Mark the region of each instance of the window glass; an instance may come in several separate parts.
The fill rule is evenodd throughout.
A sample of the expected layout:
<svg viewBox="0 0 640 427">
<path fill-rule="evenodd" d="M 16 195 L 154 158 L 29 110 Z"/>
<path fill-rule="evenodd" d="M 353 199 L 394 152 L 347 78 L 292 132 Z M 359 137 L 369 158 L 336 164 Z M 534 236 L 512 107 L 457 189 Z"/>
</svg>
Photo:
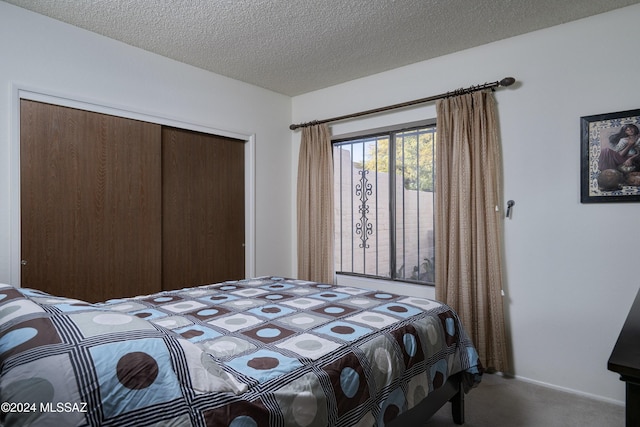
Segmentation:
<svg viewBox="0 0 640 427">
<path fill-rule="evenodd" d="M 335 250 L 335 267 L 338 274 L 349 274 L 429 284 L 434 283 L 434 242 L 433 225 L 435 133 L 435 126 L 427 126 L 334 142 Z"/>
</svg>

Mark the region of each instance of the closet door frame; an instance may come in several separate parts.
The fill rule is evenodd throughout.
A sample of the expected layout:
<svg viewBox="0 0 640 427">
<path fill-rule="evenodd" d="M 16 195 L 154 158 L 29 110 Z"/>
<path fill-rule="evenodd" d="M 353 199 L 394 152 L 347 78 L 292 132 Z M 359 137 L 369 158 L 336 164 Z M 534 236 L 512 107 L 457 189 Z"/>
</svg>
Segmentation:
<svg viewBox="0 0 640 427">
<path fill-rule="evenodd" d="M 152 113 L 138 111 L 120 106 L 114 106 L 95 100 L 83 99 L 79 97 L 53 93 L 40 89 L 14 84 L 12 87 L 10 151 L 11 205 L 11 229 L 10 233 L 11 245 L 11 285 L 20 286 L 21 280 L 21 228 L 20 223 L 21 213 L 20 208 L 20 100 L 24 99 L 73 108 L 168 126 L 209 134 L 238 139 L 245 142 L 244 158 L 245 186 L 245 277 L 255 277 L 255 134 L 234 132 L 199 124 L 192 123 Z"/>
</svg>

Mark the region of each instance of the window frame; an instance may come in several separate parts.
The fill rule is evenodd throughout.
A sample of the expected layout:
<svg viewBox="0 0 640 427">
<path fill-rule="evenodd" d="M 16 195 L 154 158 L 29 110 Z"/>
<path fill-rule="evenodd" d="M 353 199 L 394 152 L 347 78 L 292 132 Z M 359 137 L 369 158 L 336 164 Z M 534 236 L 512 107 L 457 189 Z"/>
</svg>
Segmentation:
<svg viewBox="0 0 640 427">
<path fill-rule="evenodd" d="M 347 271 L 340 271 L 336 268 L 336 264 L 334 260 L 334 272 L 336 276 L 345 276 L 366 279 L 434 287 L 436 283 L 409 279 L 411 278 L 398 277 L 396 269 L 397 265 L 397 220 L 396 215 L 397 207 L 396 174 L 390 172 L 388 181 L 389 189 L 389 215 L 390 261 L 389 265 L 390 277 Z M 389 137 L 389 170 L 394 170 L 396 163 L 396 135 L 424 128 L 433 128 L 437 135 L 437 127 L 435 119 L 406 123 L 334 136 L 331 141 L 333 151 L 336 145 L 360 139 L 377 138 L 385 136 Z M 435 160 L 434 162 L 433 178 L 434 182 L 433 192 L 435 195 Z M 435 154 L 435 137 L 434 139 L 434 156 Z M 334 168 L 337 162 L 334 157 Z M 379 252 L 376 248 L 376 258 Z M 356 239 L 352 238 L 352 242 Z M 433 244 L 435 245 L 435 238 Z"/>
</svg>

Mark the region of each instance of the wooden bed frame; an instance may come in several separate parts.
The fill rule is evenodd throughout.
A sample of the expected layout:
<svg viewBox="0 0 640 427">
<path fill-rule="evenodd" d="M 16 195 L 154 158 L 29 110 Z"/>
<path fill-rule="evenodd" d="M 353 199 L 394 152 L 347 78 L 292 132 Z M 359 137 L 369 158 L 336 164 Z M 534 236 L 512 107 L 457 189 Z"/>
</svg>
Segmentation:
<svg viewBox="0 0 640 427">
<path fill-rule="evenodd" d="M 465 420 L 464 415 L 464 392 L 462 384 L 462 374 L 457 374 L 450 377 L 444 385 L 431 393 L 417 405 L 413 408 L 401 414 L 390 423 L 389 422 L 388 427 L 395 427 L 418 426 L 422 425 L 444 406 L 450 401 L 453 420 L 455 424 L 460 425 L 464 424 Z"/>
</svg>

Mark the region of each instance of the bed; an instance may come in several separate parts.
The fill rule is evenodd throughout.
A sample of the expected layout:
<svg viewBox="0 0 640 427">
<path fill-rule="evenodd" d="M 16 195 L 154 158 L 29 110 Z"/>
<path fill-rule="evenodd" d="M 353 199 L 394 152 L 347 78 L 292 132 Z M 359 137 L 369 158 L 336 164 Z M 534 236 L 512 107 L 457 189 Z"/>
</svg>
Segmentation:
<svg viewBox="0 0 640 427">
<path fill-rule="evenodd" d="M 423 422 L 441 406 L 451 400 L 455 422 L 463 423 L 463 395 L 480 382 L 483 370 L 476 352 L 452 308 L 433 300 L 277 277 L 263 277 L 238 281 L 226 282 L 92 304 L 27 288 L 0 285 L 0 420 L 2 426 L 147 426 L 310 427 L 343 426 L 405 426 Z"/>
</svg>

